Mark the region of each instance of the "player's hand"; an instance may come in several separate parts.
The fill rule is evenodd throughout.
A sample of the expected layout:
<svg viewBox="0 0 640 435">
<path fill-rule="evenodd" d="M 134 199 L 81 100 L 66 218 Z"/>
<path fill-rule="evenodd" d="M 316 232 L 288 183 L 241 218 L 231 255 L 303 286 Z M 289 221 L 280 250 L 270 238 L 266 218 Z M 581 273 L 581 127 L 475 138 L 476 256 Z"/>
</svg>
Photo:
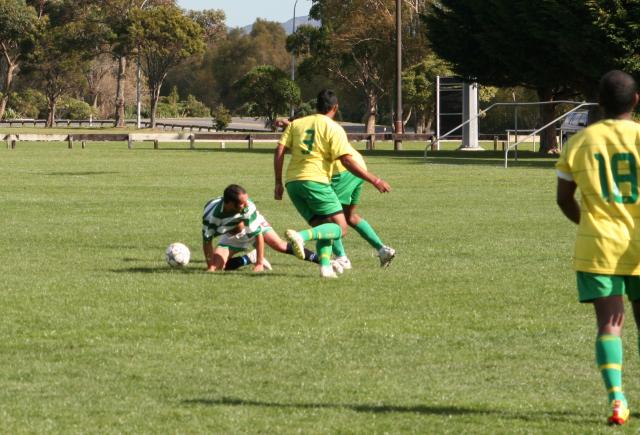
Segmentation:
<svg viewBox="0 0 640 435">
<path fill-rule="evenodd" d="M 239 222 L 235 227 L 228 231 L 229 234 L 233 236 L 236 236 L 240 234 L 244 231 L 245 227 L 244 222 Z"/>
<path fill-rule="evenodd" d="M 380 178 L 378 178 L 372 183 L 380 193 L 383 193 L 390 192 L 391 188 L 391 187 L 387 182 Z"/>
<path fill-rule="evenodd" d="M 274 193 L 274 198 L 277 200 L 282 200 L 284 192 L 284 187 L 281 183 L 277 183 L 275 186 Z"/>
<path fill-rule="evenodd" d="M 216 272 L 217 268 L 216 270 L 215 266 L 208 266 L 206 272 L 211 273 Z"/>
<path fill-rule="evenodd" d="M 257 263 L 254 265 L 253 272 L 256 273 L 263 272 L 264 270 L 264 265 L 261 263 Z"/>
</svg>

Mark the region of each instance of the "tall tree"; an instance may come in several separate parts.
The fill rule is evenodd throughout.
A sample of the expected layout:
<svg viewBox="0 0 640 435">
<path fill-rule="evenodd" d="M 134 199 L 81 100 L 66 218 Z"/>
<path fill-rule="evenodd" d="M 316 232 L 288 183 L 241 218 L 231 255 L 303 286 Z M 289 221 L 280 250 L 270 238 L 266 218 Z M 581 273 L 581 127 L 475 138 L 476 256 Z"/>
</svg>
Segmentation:
<svg viewBox="0 0 640 435">
<path fill-rule="evenodd" d="M 41 15 L 33 43 L 33 47 L 25 58 L 24 69 L 39 86 L 47 97 L 48 105 L 47 126 L 51 127 L 55 118 L 56 107 L 60 97 L 65 93 L 77 88 L 79 84 L 84 82 L 84 74 L 91 60 L 99 51 L 108 30 L 101 23 L 99 17 L 100 9 L 90 0 L 53 0 L 41 3 Z"/>
<path fill-rule="evenodd" d="M 432 10 L 424 16 L 428 34 L 434 49 L 441 57 L 452 63 L 455 71 L 463 77 L 472 79 L 488 85 L 501 86 L 525 86 L 536 90 L 540 101 L 547 102 L 580 94 L 590 99 L 594 98 L 596 84 L 602 72 L 616 66 L 616 59 L 620 54 L 620 48 L 608 41 L 603 30 L 593 25 L 593 16 L 586 3 L 580 0 L 549 0 L 542 2 L 534 2 L 527 0 L 489 0 L 482 2 L 471 0 L 442 0 L 435 3 Z M 551 126 L 542 133 L 541 143 L 543 152 L 556 146 L 555 126 Z M 542 122 L 548 123 L 555 117 L 554 105 L 544 105 L 541 110 Z"/>
<path fill-rule="evenodd" d="M 36 29 L 36 25 L 37 17 L 35 9 L 27 5 L 24 0 L 0 0 L 0 70 L 3 75 L 0 90 L 0 120 L 4 115 L 7 103 L 15 78 L 19 71 L 19 65 L 25 53 L 25 43 L 32 38 Z"/>
<path fill-rule="evenodd" d="M 286 112 L 291 105 L 299 103 L 300 97 L 300 91 L 298 87 L 288 76 L 285 72 L 273 66 L 263 65 L 254 68 L 232 86 L 237 93 L 240 101 L 245 105 L 247 115 L 266 118 L 266 126 L 275 131 L 275 121 L 278 115 Z"/>
<path fill-rule="evenodd" d="M 86 53 L 74 46 L 67 36 L 68 27 L 63 25 L 52 25 L 47 18 L 41 26 L 33 48 L 24 64 L 24 70 L 40 83 L 40 87 L 47 98 L 48 105 L 46 127 L 52 127 L 56 116 L 56 108 L 60 97 L 74 87 L 84 79 L 84 74 L 88 66 L 88 61 Z"/>
<path fill-rule="evenodd" d="M 202 11 L 188 11 L 187 15 L 202 28 L 205 37 L 206 47 L 204 55 L 191 57 L 170 70 L 166 80 L 167 87 L 177 86 L 182 95 L 193 95 L 213 109 L 220 100 L 216 82 L 212 75 L 216 61 L 212 66 L 211 53 L 215 51 L 219 43 L 226 38 L 227 33 L 224 12 L 220 10 L 206 10 Z"/>
<path fill-rule="evenodd" d="M 142 67 L 146 75 L 151 99 L 151 127 L 155 128 L 157 105 L 163 83 L 170 69 L 191 56 L 203 52 L 205 47 L 202 28 L 190 18 L 184 15 L 179 8 L 169 5 L 163 5 L 146 9 L 132 11 L 131 36 L 140 53 L 142 61 Z"/>
<path fill-rule="evenodd" d="M 202 29 L 206 43 L 209 45 L 214 43 L 226 35 L 226 27 L 225 22 L 226 16 L 223 10 L 215 9 L 209 9 L 200 11 L 192 10 L 187 11 L 187 16 L 199 25 Z"/>
<path fill-rule="evenodd" d="M 620 68 L 625 70 L 634 75 L 640 81 L 640 0 L 589 0 L 587 3 L 594 17 L 596 26 L 606 33 L 608 40 L 614 45 L 620 49 L 620 54 L 616 60 Z"/>
<path fill-rule="evenodd" d="M 314 0 L 310 15 L 321 22 L 320 30 L 315 34 L 306 29 L 299 30 L 316 39 L 308 45 L 313 51 L 313 55 L 303 60 L 302 70 L 324 71 L 360 93 L 366 105 L 365 121 L 368 134 L 374 132 L 380 99 L 390 93 L 395 73 L 395 64 L 390 60 L 394 52 L 392 48 L 395 44 L 395 0 L 353 0 L 346 2 L 339 0 Z M 422 27 L 416 26 L 411 14 L 407 14 L 403 20 L 403 56 L 406 66 L 417 64 L 428 51 L 428 47 L 422 34 Z M 402 1 L 403 9 L 417 8 L 421 6 L 414 1 Z"/>
<path fill-rule="evenodd" d="M 206 67 L 211 73 L 211 77 L 216 85 L 218 97 L 223 104 L 229 107 L 237 106 L 237 100 L 230 86 L 258 65 L 271 65 L 285 71 L 290 64 L 290 58 L 285 47 L 287 35 L 280 24 L 259 19 L 254 23 L 252 31 L 248 35 L 238 28 L 230 31 L 225 39 L 221 41 L 207 57 L 206 62 Z"/>
</svg>

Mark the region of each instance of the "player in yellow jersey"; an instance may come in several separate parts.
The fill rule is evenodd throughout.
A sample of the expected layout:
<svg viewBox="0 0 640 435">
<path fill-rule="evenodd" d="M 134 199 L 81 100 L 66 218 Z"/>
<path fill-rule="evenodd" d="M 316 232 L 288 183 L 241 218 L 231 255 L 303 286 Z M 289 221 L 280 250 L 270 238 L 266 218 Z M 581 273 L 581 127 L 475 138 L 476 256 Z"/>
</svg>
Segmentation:
<svg viewBox="0 0 640 435">
<path fill-rule="evenodd" d="M 596 360 L 607 390 L 611 411 L 608 420 L 609 424 L 623 424 L 628 420 L 629 410 L 622 386 L 622 347 L 621 336 L 624 319 L 624 294 L 631 300 L 637 326 L 640 325 L 640 195 L 638 183 L 640 171 L 640 125 L 630 119 L 639 99 L 637 84 L 631 76 L 621 71 L 610 71 L 602 77 L 599 86 L 599 103 L 605 114 L 605 119 L 590 126 L 573 136 L 565 146 L 556 166 L 558 175 L 557 202 L 565 216 L 578 225 L 575 247 L 574 266 L 577 273 L 577 284 L 580 301 L 594 304 L 598 330 L 595 345 Z M 574 196 L 576 189 L 580 189 L 581 200 L 579 205 Z"/>
<path fill-rule="evenodd" d="M 329 90 L 324 90 L 319 93 L 316 106 L 317 114 L 294 120 L 286 129 L 276 148 L 274 158 L 275 186 L 274 196 L 277 201 L 282 199 L 285 187 L 290 198 L 299 213 L 313 228 L 302 231 L 287 230 L 286 237 L 291 243 L 298 258 L 304 259 L 304 241 L 317 240 L 317 252 L 320 257 L 320 273 L 322 277 L 331 278 L 336 277 L 330 262 L 333 240 L 339 239 L 346 234 L 347 224 L 340 202 L 331 186 L 331 166 L 338 159 L 351 172 L 374 185 L 381 192 L 388 192 L 390 188 L 389 184 L 360 166 L 351 157 L 352 148 L 342 127 L 333 120 L 338 110 L 338 101 L 335 93 Z M 285 184 L 283 184 L 282 172 L 284 163 L 284 156 L 287 149 L 292 154 L 286 173 Z"/>
</svg>

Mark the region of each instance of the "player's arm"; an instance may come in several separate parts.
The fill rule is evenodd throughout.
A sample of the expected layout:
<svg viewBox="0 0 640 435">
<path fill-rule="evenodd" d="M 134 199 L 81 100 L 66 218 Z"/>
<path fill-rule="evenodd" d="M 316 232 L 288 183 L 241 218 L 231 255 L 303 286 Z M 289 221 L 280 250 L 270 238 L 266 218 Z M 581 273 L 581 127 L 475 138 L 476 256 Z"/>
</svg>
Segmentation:
<svg viewBox="0 0 640 435">
<path fill-rule="evenodd" d="M 361 167 L 353 158 L 350 154 L 344 154 L 338 158 L 348 171 L 349 171 L 353 174 L 372 184 L 378 191 L 382 193 L 389 192 L 391 189 L 389 184 L 385 181 L 374 174 Z"/>
<path fill-rule="evenodd" d="M 281 200 L 283 196 L 284 190 L 282 179 L 282 175 L 284 160 L 284 156 L 286 152 L 286 148 L 284 144 L 279 143 L 275 150 L 274 157 L 274 165 L 275 183 L 274 198 L 277 200 Z"/>
<path fill-rule="evenodd" d="M 261 233 L 256 236 L 255 244 L 256 254 L 256 261 L 255 265 L 253 269 L 254 272 L 260 272 L 264 271 L 263 258 L 264 260 L 264 237 L 262 233 Z"/>
<path fill-rule="evenodd" d="M 215 271 L 214 262 L 214 250 L 212 240 L 203 239 L 203 250 L 207 266 L 207 271 Z"/>
<path fill-rule="evenodd" d="M 574 181 L 565 179 L 558 177 L 556 200 L 557 204 L 565 216 L 574 223 L 578 224 L 580 220 L 580 208 L 578 203 L 575 198 L 575 193 L 577 186 Z"/>
</svg>

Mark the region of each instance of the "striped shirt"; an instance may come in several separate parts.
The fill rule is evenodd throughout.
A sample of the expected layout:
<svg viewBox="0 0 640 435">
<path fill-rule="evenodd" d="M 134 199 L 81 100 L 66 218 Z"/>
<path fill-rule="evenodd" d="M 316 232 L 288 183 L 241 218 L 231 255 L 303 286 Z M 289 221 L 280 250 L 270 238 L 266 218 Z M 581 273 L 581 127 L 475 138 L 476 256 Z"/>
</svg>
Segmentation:
<svg viewBox="0 0 640 435">
<path fill-rule="evenodd" d="M 202 232 L 204 241 L 210 241 L 215 237 L 229 232 L 236 228 L 241 222 L 244 223 L 247 235 L 251 237 L 260 234 L 262 230 L 260 224 L 261 220 L 259 219 L 260 215 L 253 201 L 249 200 L 243 212 L 230 214 L 223 211 L 224 205 L 223 197 L 218 197 L 207 202 L 204 208 L 203 217 L 202 221 L 203 225 Z"/>
</svg>

